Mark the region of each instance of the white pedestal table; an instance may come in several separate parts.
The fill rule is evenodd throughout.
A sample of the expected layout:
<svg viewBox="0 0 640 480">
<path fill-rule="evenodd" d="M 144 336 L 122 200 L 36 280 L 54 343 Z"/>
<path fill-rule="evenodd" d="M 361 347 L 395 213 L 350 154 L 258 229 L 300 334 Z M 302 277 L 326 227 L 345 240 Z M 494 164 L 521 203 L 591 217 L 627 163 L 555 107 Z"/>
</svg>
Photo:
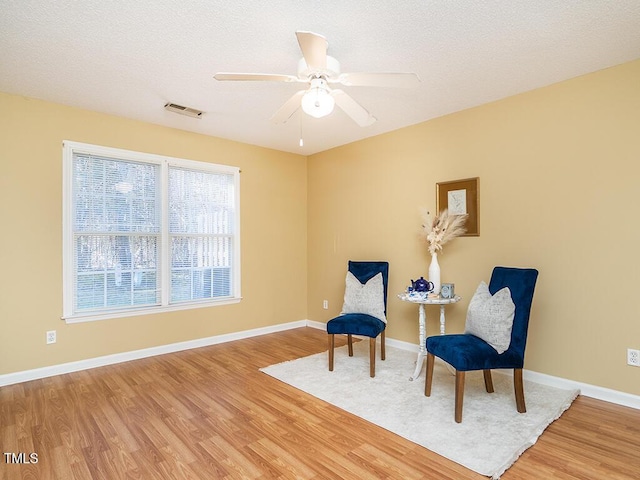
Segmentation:
<svg viewBox="0 0 640 480">
<path fill-rule="evenodd" d="M 426 355 L 426 320 L 425 305 L 440 305 L 440 334 L 445 335 L 445 306 L 451 304 L 459 302 L 462 298 L 456 295 L 452 298 L 443 298 L 439 297 L 426 298 L 414 295 L 410 295 L 406 293 L 398 294 L 398 298 L 403 301 L 418 304 L 419 308 L 419 351 L 416 364 L 416 369 L 410 378 L 411 382 L 419 376 L 423 366 Z"/>
</svg>

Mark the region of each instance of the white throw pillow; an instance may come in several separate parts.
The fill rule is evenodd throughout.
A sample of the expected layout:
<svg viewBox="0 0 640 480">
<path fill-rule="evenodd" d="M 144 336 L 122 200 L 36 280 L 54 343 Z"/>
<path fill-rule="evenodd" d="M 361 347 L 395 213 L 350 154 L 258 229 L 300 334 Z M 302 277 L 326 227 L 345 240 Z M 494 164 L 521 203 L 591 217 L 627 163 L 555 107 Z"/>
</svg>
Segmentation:
<svg viewBox="0 0 640 480">
<path fill-rule="evenodd" d="M 382 273 L 377 274 L 363 285 L 352 273 L 348 271 L 346 277 L 346 285 L 343 306 L 341 314 L 354 313 L 364 313 L 375 317 L 386 323 L 384 299 L 384 291 Z"/>
<path fill-rule="evenodd" d="M 485 282 L 481 282 L 469 304 L 466 321 L 465 333 L 470 333 L 484 340 L 489 344 L 500 354 L 508 349 L 511 341 L 511 335 L 515 311 L 515 306 L 512 300 L 510 291 L 508 287 L 504 287 L 492 296 Z"/>
</svg>

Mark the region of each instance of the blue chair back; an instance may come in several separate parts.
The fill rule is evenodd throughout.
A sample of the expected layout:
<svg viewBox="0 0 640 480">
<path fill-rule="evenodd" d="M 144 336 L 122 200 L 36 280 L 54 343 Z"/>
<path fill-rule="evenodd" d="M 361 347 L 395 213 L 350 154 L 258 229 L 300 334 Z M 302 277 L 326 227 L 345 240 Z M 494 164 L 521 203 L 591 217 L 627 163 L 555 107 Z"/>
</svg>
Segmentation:
<svg viewBox="0 0 640 480">
<path fill-rule="evenodd" d="M 382 273 L 384 293 L 385 315 L 386 315 L 387 300 L 388 280 L 389 262 L 374 262 L 348 261 L 348 270 L 363 284 L 365 283 L 379 273 Z"/>
<path fill-rule="evenodd" d="M 524 363 L 524 355 L 526 344 L 530 313 L 538 271 L 535 269 L 526 269 L 507 267 L 495 267 L 492 274 L 489 286 L 489 290 L 492 295 L 504 287 L 509 287 L 512 299 L 515 305 L 515 313 L 511 336 L 511 343 L 505 355 L 508 355 L 507 352 L 517 354 Z"/>
</svg>

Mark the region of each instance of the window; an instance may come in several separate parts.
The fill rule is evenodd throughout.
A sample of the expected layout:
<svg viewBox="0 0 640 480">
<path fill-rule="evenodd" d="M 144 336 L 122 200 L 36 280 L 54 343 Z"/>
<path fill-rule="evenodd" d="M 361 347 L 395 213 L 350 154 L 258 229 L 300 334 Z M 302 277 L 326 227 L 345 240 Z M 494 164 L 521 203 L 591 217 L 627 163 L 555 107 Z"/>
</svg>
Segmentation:
<svg viewBox="0 0 640 480">
<path fill-rule="evenodd" d="M 192 161 L 64 141 L 63 149 L 64 189 L 63 196 L 64 208 L 63 219 L 64 237 L 63 260 L 64 286 L 63 317 L 69 322 L 92 320 L 235 302 L 240 300 L 239 203 L 239 168 Z"/>
</svg>

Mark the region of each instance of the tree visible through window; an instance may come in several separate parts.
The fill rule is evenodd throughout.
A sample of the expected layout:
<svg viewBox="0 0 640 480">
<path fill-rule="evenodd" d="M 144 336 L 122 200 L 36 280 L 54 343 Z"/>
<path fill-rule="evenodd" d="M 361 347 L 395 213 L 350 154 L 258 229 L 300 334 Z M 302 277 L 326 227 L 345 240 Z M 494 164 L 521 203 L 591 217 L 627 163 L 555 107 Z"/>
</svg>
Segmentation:
<svg viewBox="0 0 640 480">
<path fill-rule="evenodd" d="M 123 312 L 142 313 L 179 306 L 198 305 L 239 298 L 238 203 L 239 172 L 237 168 L 80 144 L 65 141 L 64 150 L 65 184 L 64 317 L 68 319 L 94 317 L 122 316 Z"/>
</svg>

